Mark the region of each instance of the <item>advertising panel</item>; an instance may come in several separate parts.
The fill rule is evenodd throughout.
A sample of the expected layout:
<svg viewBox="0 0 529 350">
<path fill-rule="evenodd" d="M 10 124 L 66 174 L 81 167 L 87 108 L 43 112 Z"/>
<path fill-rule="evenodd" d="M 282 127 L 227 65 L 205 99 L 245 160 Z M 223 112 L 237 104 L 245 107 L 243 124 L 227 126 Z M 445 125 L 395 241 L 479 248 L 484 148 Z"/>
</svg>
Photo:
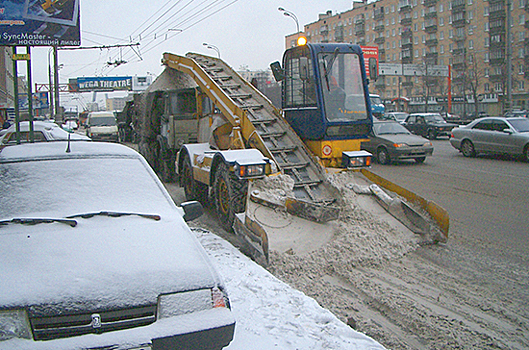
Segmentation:
<svg viewBox="0 0 529 350">
<path fill-rule="evenodd" d="M 79 0 L 4 0 L 0 2 L 0 45 L 7 46 L 80 46 L 80 39 Z"/>
<path fill-rule="evenodd" d="M 378 46 L 361 46 L 362 51 L 364 55 L 366 74 L 368 78 L 370 73 L 369 70 L 369 58 L 375 58 L 378 66 Z"/>
<path fill-rule="evenodd" d="M 80 92 L 103 91 L 116 91 L 120 90 L 131 91 L 132 89 L 132 76 L 126 76 L 124 77 L 79 77 L 75 79 L 70 79 L 68 84 L 68 88 L 69 92 Z"/>
</svg>

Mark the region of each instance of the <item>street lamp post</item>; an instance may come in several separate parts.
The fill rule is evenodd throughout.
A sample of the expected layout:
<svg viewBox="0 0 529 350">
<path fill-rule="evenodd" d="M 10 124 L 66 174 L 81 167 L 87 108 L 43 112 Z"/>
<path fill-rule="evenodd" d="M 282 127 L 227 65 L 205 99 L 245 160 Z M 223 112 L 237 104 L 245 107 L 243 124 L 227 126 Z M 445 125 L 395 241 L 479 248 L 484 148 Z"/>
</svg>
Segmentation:
<svg viewBox="0 0 529 350">
<path fill-rule="evenodd" d="M 285 8 L 280 7 L 277 9 L 285 15 L 285 16 L 290 17 L 296 22 L 297 29 L 297 33 L 299 33 L 300 32 L 298 19 L 297 18 L 295 14 L 290 11 L 283 9 Z"/>
<path fill-rule="evenodd" d="M 211 49 L 217 52 L 218 58 L 220 58 L 220 52 L 219 48 L 214 45 L 210 44 L 204 42 L 203 45 L 205 46 L 209 49 Z"/>
</svg>

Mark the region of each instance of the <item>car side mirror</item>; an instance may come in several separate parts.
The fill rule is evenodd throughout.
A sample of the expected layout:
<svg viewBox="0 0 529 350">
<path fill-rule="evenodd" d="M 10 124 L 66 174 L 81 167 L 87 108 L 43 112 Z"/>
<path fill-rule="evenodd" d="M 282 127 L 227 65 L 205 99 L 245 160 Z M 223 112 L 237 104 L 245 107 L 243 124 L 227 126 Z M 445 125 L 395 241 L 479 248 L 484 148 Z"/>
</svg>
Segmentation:
<svg viewBox="0 0 529 350">
<path fill-rule="evenodd" d="M 503 129 L 503 132 L 508 134 L 511 135 L 513 133 L 511 129 L 505 128 L 507 129 Z"/>
<path fill-rule="evenodd" d="M 285 78 L 285 73 L 280 64 L 278 61 L 276 61 L 272 63 L 271 62 L 270 67 L 274 77 L 277 82 L 283 81 Z"/>
<path fill-rule="evenodd" d="M 186 222 L 191 221 L 203 215 L 204 211 L 203 207 L 201 203 L 197 201 L 188 201 L 190 202 L 185 202 L 180 205 L 181 207 L 184 211 L 184 215 L 183 217 Z"/>
</svg>

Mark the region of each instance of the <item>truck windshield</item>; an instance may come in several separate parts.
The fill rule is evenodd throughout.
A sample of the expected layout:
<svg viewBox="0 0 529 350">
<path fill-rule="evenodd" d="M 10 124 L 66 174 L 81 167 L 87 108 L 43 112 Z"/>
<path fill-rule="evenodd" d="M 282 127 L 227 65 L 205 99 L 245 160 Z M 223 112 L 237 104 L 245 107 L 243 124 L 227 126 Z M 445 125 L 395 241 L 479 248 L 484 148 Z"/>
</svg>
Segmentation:
<svg viewBox="0 0 529 350">
<path fill-rule="evenodd" d="M 360 59 L 358 55 L 353 53 L 335 53 L 320 53 L 318 57 L 318 61 L 320 68 L 321 85 L 323 93 L 326 116 L 329 122 L 337 122 L 358 121 L 368 119 L 361 70 Z"/>
</svg>

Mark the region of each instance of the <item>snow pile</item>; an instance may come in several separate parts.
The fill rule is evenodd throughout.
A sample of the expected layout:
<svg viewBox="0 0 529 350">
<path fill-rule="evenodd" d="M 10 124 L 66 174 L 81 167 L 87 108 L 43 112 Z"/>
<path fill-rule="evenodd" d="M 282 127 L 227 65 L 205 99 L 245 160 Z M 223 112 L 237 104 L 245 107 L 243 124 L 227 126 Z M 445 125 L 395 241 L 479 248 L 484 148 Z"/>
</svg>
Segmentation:
<svg viewBox="0 0 529 350">
<path fill-rule="evenodd" d="M 331 175 L 328 180 L 342 193 L 345 204 L 340 218 L 336 223 L 338 228 L 333 239 L 329 243 L 306 255 L 280 254 L 276 252 L 271 253 L 269 270 L 276 276 L 317 300 L 324 307 L 334 312 L 345 321 L 355 313 L 356 309 L 350 298 L 344 297 L 343 288 L 351 290 L 353 295 L 357 290 L 356 285 L 360 282 L 357 269 L 380 264 L 388 260 L 395 260 L 418 248 L 420 238 L 409 231 L 400 229 L 386 220 L 387 216 L 378 216 L 365 209 L 366 205 L 358 205 L 364 198 L 354 192 L 351 185 L 363 180 L 353 173 L 344 172 Z M 341 289 L 340 293 L 332 291 L 336 289 Z"/>
<path fill-rule="evenodd" d="M 200 228 L 193 228 L 194 232 L 216 265 L 217 269 L 224 277 L 230 298 L 232 309 L 237 321 L 234 339 L 226 349 L 248 349 L 263 350 L 274 349 L 363 349 L 367 350 L 384 349 L 381 345 L 372 339 L 352 329 L 327 310 L 321 308 L 315 300 L 283 283 L 260 266 L 256 264 L 226 241 Z"/>
</svg>

